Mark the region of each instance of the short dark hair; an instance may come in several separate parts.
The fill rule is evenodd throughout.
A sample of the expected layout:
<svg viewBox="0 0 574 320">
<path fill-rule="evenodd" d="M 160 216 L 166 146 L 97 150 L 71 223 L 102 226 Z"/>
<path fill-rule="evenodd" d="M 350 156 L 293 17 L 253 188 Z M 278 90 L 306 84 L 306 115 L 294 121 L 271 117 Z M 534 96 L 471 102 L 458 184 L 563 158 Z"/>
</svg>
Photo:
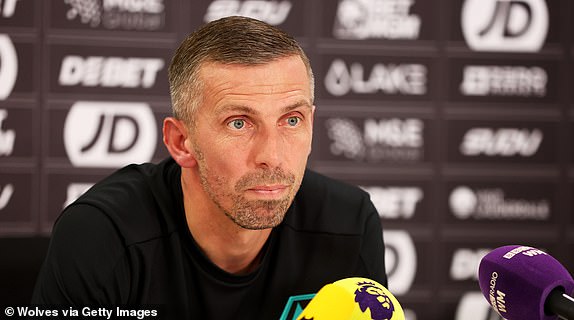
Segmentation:
<svg viewBox="0 0 574 320">
<path fill-rule="evenodd" d="M 210 22 L 189 35 L 180 45 L 174 55 L 168 70 L 173 113 L 176 118 L 184 121 L 188 125 L 193 123 L 193 114 L 202 100 L 201 89 L 203 84 L 199 76 L 199 70 L 204 63 L 211 62 L 225 64 L 258 65 L 265 64 L 284 57 L 299 56 L 305 65 L 309 76 L 311 89 L 311 101 L 313 101 L 314 83 L 313 75 L 309 60 L 303 50 L 294 38 L 282 30 L 261 21 L 247 17 L 231 16 Z"/>
</svg>

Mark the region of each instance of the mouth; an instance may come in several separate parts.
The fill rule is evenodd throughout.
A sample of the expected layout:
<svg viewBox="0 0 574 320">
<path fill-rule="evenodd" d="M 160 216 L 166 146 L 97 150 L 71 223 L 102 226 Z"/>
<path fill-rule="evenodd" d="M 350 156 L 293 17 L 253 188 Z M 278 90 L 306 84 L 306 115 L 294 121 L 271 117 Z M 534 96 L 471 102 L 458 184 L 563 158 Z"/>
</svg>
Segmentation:
<svg viewBox="0 0 574 320">
<path fill-rule="evenodd" d="M 249 193 L 259 196 L 270 197 L 274 197 L 278 195 L 283 195 L 288 190 L 289 186 L 287 185 L 281 184 L 277 184 L 279 185 L 263 185 L 255 186 L 251 187 L 246 190 Z"/>
</svg>

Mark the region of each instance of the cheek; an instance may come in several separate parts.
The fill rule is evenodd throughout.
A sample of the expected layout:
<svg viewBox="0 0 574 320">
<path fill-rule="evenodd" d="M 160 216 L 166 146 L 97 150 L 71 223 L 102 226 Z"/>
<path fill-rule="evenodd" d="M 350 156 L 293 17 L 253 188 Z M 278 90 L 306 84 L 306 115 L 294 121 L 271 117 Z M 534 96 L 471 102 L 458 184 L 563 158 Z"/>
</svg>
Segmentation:
<svg viewBox="0 0 574 320">
<path fill-rule="evenodd" d="M 283 163 L 284 166 L 283 169 L 299 177 L 302 177 L 307 166 L 309 154 L 308 148 L 304 145 L 299 146 L 291 145 L 284 154 L 285 161 Z"/>
<path fill-rule="evenodd" d="M 223 201 L 222 199 L 229 196 L 233 194 L 235 189 L 233 185 L 234 178 L 230 177 L 228 171 L 224 168 L 220 167 L 217 163 L 210 162 L 208 166 L 205 161 L 201 161 L 199 164 L 199 169 L 203 187 L 211 194 L 219 199 L 219 201 Z"/>
<path fill-rule="evenodd" d="M 310 154 L 311 150 L 312 140 L 311 136 L 305 136 L 297 139 L 295 143 L 292 142 L 286 146 L 286 150 L 288 150 L 288 156 L 292 157 L 299 162 L 306 162 Z"/>
<path fill-rule="evenodd" d="M 240 160 L 239 154 L 233 151 L 228 151 L 234 148 L 228 149 L 224 152 L 220 152 L 217 148 L 208 148 L 203 154 L 203 164 L 207 171 L 208 176 L 215 182 L 215 179 L 221 185 L 231 185 L 233 181 L 237 180 L 241 170 L 239 166 Z"/>
</svg>

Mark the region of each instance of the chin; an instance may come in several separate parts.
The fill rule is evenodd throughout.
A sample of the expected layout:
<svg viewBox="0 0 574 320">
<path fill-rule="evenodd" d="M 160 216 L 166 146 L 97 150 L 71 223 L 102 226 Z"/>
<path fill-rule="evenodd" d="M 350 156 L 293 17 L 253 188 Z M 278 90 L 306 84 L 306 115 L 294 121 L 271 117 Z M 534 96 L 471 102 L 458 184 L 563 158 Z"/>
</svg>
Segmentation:
<svg viewBox="0 0 574 320">
<path fill-rule="evenodd" d="M 270 211 L 260 208 L 253 211 L 248 212 L 244 213 L 236 213 L 235 217 L 230 217 L 237 225 L 245 229 L 252 230 L 261 230 L 273 228 L 279 225 L 283 221 L 286 212 L 283 211 L 277 212 L 279 210 L 274 210 Z"/>
</svg>

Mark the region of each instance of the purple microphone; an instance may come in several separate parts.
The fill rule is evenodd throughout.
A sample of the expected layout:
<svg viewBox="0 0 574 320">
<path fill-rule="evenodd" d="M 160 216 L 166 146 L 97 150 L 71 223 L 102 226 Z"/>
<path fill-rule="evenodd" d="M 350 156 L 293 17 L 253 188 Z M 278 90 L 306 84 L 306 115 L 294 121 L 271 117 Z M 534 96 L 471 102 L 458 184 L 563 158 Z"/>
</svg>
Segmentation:
<svg viewBox="0 0 574 320">
<path fill-rule="evenodd" d="M 574 280 L 570 274 L 556 259 L 544 252 L 532 247 L 516 245 L 510 245 L 497 248 L 490 252 L 481 260 L 478 273 L 479 283 L 482 293 L 493 308 L 504 318 L 510 320 L 545 320 L 556 319 L 558 315 L 563 319 L 574 319 L 574 300 L 568 296 L 574 292 Z"/>
</svg>

